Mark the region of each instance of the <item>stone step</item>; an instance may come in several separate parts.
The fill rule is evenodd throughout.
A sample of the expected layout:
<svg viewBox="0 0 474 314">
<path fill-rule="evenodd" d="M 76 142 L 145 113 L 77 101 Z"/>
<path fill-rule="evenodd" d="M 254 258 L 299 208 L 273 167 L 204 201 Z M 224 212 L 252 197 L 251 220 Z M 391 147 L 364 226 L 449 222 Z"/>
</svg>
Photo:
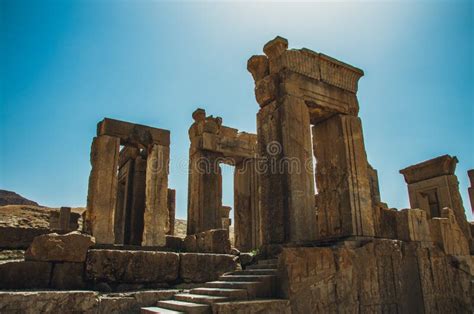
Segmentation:
<svg viewBox="0 0 474 314">
<path fill-rule="evenodd" d="M 210 305 L 217 302 L 223 302 L 230 301 L 229 297 L 222 296 L 202 295 L 200 294 L 186 293 L 175 294 L 174 299 L 180 301 L 191 302 L 203 304 L 210 304 Z"/>
<path fill-rule="evenodd" d="M 252 265 L 246 266 L 245 270 L 252 269 L 276 269 L 278 268 L 277 264 L 254 264 Z"/>
<path fill-rule="evenodd" d="M 224 275 L 278 275 L 278 270 L 276 269 L 246 269 L 244 270 L 239 270 L 227 273 Z"/>
<path fill-rule="evenodd" d="M 247 290 L 245 289 L 241 289 L 219 288 L 215 288 L 204 287 L 200 288 L 195 288 L 190 290 L 190 293 L 197 294 L 205 295 L 218 296 L 222 296 L 226 297 L 230 300 L 247 300 Z"/>
<path fill-rule="evenodd" d="M 211 309 L 210 305 L 205 304 L 201 304 L 189 302 L 174 300 L 164 300 L 158 302 L 157 306 L 165 309 L 183 312 L 191 314 L 209 314 L 211 313 Z"/>
<path fill-rule="evenodd" d="M 258 262 L 257 263 L 261 265 L 266 264 L 278 264 L 278 259 L 267 259 L 263 260 L 258 260 Z"/>
<path fill-rule="evenodd" d="M 211 282 L 207 282 L 205 285 L 206 287 L 217 288 L 247 289 L 247 294 L 249 299 L 253 299 L 259 297 L 268 297 L 272 295 L 272 286 L 261 282 L 246 282 L 224 281 L 215 281 Z"/>
<path fill-rule="evenodd" d="M 247 282 L 251 282 L 272 280 L 273 279 L 277 277 L 274 275 L 228 275 L 226 274 L 219 277 L 219 281 L 226 281 Z"/>
<path fill-rule="evenodd" d="M 166 314 L 184 314 L 184 312 L 182 312 L 166 309 L 158 307 L 142 307 L 140 313 L 143 314 L 159 314 L 157 313 Z"/>
</svg>

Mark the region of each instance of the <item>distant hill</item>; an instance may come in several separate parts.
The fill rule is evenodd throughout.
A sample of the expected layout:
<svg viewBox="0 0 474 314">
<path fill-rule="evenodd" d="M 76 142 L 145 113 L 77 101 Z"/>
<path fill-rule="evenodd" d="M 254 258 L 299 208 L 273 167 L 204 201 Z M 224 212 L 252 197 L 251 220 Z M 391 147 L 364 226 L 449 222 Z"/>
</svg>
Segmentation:
<svg viewBox="0 0 474 314">
<path fill-rule="evenodd" d="M 11 205 L 23 205 L 40 206 L 39 204 L 33 201 L 27 199 L 16 193 L 12 191 L 2 190 L 0 190 L 0 206 Z"/>
</svg>

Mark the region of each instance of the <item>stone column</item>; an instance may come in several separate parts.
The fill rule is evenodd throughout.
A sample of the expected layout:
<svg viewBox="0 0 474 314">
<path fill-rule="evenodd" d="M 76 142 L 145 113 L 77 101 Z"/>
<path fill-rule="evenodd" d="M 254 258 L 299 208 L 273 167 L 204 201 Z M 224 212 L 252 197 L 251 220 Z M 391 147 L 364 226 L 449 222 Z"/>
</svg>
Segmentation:
<svg viewBox="0 0 474 314">
<path fill-rule="evenodd" d="M 257 119 L 258 154 L 260 158 L 257 165 L 257 169 L 260 174 L 260 183 L 259 196 L 261 215 L 261 228 L 262 244 L 283 243 L 288 240 L 286 233 L 287 227 L 287 198 L 285 194 L 287 188 L 286 181 L 286 177 L 281 173 L 275 170 L 278 161 L 283 158 L 281 148 L 281 131 L 279 127 L 280 115 L 276 102 L 274 102 L 258 110 Z"/>
<path fill-rule="evenodd" d="M 283 158 L 280 160 L 279 169 L 286 177 L 286 184 L 288 211 L 287 218 L 289 223 L 287 233 L 288 239 L 292 242 L 314 240 L 315 223 L 314 196 L 314 173 L 312 167 L 312 156 L 310 119 L 308 109 L 303 100 L 294 96 L 288 95 L 279 99 L 280 102 L 282 142 L 282 152 Z"/>
<path fill-rule="evenodd" d="M 221 228 L 220 211 L 222 204 L 221 184 L 222 180 L 221 169 L 214 154 L 197 150 L 190 154 L 188 188 L 188 217 L 187 234 L 190 235 L 212 229 Z"/>
<path fill-rule="evenodd" d="M 316 161 L 316 181 L 318 193 L 318 238 L 334 238 L 344 236 L 374 236 L 373 213 L 366 154 L 364 144 L 360 118 L 352 116 L 339 114 L 313 126 L 313 142 Z"/>
<path fill-rule="evenodd" d="M 169 229 L 168 202 L 167 203 L 168 187 L 169 155 L 169 147 L 160 145 L 152 145 L 148 152 L 147 162 L 146 177 L 145 207 L 144 220 L 144 227 L 142 243 L 143 246 L 163 246 L 167 243 L 165 236 Z"/>
<path fill-rule="evenodd" d="M 134 167 L 132 183 L 132 198 L 130 206 L 130 214 L 129 233 L 126 232 L 126 243 L 133 245 L 141 245 L 143 237 L 144 221 L 146 185 L 146 174 L 147 162 L 145 158 L 141 156 L 139 156 L 134 159 Z"/>
<path fill-rule="evenodd" d="M 170 235 L 174 235 L 175 225 L 175 208 L 176 194 L 176 190 L 172 189 L 168 189 L 168 201 L 169 221 L 169 230 L 167 234 Z"/>
<path fill-rule="evenodd" d="M 92 169 L 90 173 L 85 227 L 86 231 L 91 233 L 96 239 L 96 243 L 107 244 L 113 244 L 115 239 L 114 236 L 114 213 L 116 204 L 117 188 L 117 179 L 120 139 L 116 137 L 101 135 L 93 139 L 91 150 L 91 161 Z"/>
<path fill-rule="evenodd" d="M 248 159 L 235 166 L 234 177 L 234 218 L 235 220 L 234 227 L 235 247 L 244 252 L 248 252 L 259 247 L 261 244 L 260 225 L 261 227 L 258 194 L 258 174 L 255 170 L 256 165 L 255 160 Z"/>
</svg>

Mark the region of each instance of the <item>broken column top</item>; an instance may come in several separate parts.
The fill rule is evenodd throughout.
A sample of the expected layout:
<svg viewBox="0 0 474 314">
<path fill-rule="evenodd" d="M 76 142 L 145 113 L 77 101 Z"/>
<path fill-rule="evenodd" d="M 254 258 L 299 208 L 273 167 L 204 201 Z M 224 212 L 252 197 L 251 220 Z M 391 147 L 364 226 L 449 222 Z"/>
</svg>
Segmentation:
<svg viewBox="0 0 474 314">
<path fill-rule="evenodd" d="M 107 135 L 110 136 L 120 138 L 120 145 L 145 146 L 155 144 L 166 146 L 170 146 L 170 131 L 138 124 L 107 118 L 105 118 L 97 124 L 97 136 Z"/>
<path fill-rule="evenodd" d="M 408 167 L 398 171 L 404 176 L 406 183 L 410 184 L 418 182 L 440 176 L 445 175 L 453 175 L 455 171 L 456 165 L 458 163 L 458 159 L 454 156 L 447 155 L 443 155 Z"/>
</svg>

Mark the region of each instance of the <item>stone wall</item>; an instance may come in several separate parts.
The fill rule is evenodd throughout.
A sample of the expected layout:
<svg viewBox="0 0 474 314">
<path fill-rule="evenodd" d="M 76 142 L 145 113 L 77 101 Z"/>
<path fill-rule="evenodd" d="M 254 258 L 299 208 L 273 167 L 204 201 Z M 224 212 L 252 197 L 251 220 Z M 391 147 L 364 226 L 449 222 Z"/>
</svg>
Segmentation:
<svg viewBox="0 0 474 314">
<path fill-rule="evenodd" d="M 472 256 L 456 257 L 447 255 L 434 245 L 426 247 L 419 242 L 406 242 L 394 240 L 376 240 L 355 248 L 348 242 L 338 247 L 301 248 L 284 248 L 279 260 L 279 266 L 282 276 L 281 297 L 290 298 L 292 313 L 453 313 L 467 313 L 472 311 L 472 299 L 473 291 L 471 280 L 474 273 L 474 261 Z"/>
<path fill-rule="evenodd" d="M 200 283 L 215 280 L 224 273 L 232 271 L 239 267 L 235 256 L 222 254 L 180 253 L 166 252 L 92 249 L 87 252 L 87 259 L 83 262 L 66 262 L 57 260 L 41 261 L 37 260 L 17 261 L 9 261 L 0 263 L 0 290 L 11 289 L 53 289 L 64 290 L 89 289 L 101 291 L 122 291 L 149 288 L 168 288 L 181 283 Z"/>
<path fill-rule="evenodd" d="M 140 307 L 155 306 L 157 301 L 169 299 L 179 290 L 146 290 L 144 291 L 115 294 L 101 294 L 91 291 L 62 291 L 0 292 L 0 313 L 23 313 L 27 314 L 46 313 L 85 313 L 89 314 L 108 313 L 140 313 Z"/>
</svg>

